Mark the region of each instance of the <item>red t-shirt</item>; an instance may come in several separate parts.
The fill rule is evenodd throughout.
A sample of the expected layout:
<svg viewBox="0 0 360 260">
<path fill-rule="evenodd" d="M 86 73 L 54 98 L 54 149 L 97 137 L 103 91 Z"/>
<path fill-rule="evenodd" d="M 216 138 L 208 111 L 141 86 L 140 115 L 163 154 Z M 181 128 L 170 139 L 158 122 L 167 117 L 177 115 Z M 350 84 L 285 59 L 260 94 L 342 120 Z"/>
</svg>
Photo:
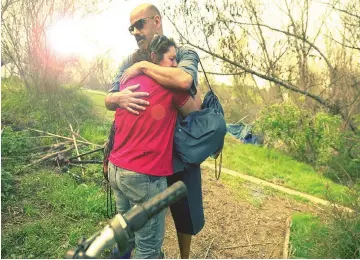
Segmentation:
<svg viewBox="0 0 360 260">
<path fill-rule="evenodd" d="M 167 176 L 173 174 L 173 164 L 172 160 L 174 131 L 177 115 L 176 107 L 182 107 L 189 98 L 188 92 L 175 92 L 164 88 L 153 79 L 145 75 L 140 75 L 120 86 L 121 90 L 131 85 L 140 84 L 140 87 L 136 91 L 149 92 L 149 97 L 145 98 L 150 102 L 145 111 L 141 111 L 139 115 L 135 115 L 124 109 L 116 108 L 115 119 L 115 123 L 116 129 L 113 149 L 110 154 L 109 161 L 119 167 L 140 173 L 158 176 Z"/>
</svg>

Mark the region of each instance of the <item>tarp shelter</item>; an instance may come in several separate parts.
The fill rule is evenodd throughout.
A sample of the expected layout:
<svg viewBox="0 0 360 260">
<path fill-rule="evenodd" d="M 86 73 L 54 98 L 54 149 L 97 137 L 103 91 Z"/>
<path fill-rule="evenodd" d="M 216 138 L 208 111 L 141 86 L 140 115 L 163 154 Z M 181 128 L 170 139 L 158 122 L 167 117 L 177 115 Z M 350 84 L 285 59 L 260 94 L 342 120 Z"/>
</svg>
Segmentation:
<svg viewBox="0 0 360 260">
<path fill-rule="evenodd" d="M 253 134 L 252 130 L 253 126 L 251 125 L 240 122 L 239 123 L 233 124 L 227 124 L 227 131 L 240 140 L 244 143 L 247 144 L 261 144 L 262 142 L 262 138 L 260 138 L 257 136 Z"/>
</svg>

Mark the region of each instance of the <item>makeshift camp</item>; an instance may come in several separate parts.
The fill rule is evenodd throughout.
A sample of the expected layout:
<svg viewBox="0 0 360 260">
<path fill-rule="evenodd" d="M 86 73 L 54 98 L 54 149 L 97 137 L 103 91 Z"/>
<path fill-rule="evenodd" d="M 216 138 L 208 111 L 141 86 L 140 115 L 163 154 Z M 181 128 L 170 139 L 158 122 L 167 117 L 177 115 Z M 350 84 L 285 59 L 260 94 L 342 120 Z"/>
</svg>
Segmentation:
<svg viewBox="0 0 360 260">
<path fill-rule="evenodd" d="M 253 125 L 242 123 L 244 122 L 237 122 L 239 123 L 231 124 L 227 124 L 227 132 L 231 133 L 234 136 L 241 141 L 246 144 L 261 144 L 263 143 L 263 139 L 261 136 L 253 134 Z"/>
</svg>

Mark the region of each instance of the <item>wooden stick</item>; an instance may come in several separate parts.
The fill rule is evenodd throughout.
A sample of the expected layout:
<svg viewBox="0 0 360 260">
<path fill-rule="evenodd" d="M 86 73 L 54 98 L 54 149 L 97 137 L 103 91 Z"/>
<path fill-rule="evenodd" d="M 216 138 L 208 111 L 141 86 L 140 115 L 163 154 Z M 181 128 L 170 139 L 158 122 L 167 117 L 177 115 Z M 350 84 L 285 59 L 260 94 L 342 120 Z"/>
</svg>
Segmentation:
<svg viewBox="0 0 360 260">
<path fill-rule="evenodd" d="M 72 134 L 74 134 L 78 137 L 84 141 L 88 143 L 91 143 L 89 141 L 84 138 L 79 134 L 73 131 L 72 130 Z"/>
<path fill-rule="evenodd" d="M 206 259 L 212 245 L 215 239 L 215 237 L 214 237 L 211 242 L 205 254 L 204 259 Z"/>
<path fill-rule="evenodd" d="M 287 218 L 286 223 L 286 232 L 284 244 L 283 249 L 283 259 L 287 259 L 289 255 L 289 244 L 290 236 L 291 224 L 292 220 L 291 222 L 291 216 Z"/>
<path fill-rule="evenodd" d="M 28 139 L 43 138 L 59 138 L 56 136 L 52 136 L 46 135 L 48 136 L 35 136 L 27 137 Z"/>
<path fill-rule="evenodd" d="M 270 244 L 276 244 L 273 242 L 266 242 L 262 243 L 249 244 L 245 245 L 236 245 L 222 248 L 221 250 L 228 249 L 232 249 L 240 247 L 247 247 L 256 246 Z"/>
<path fill-rule="evenodd" d="M 51 148 L 55 149 L 62 148 L 65 144 L 69 143 L 69 141 L 65 141 L 63 142 L 50 145 L 35 147 L 31 149 L 27 150 L 30 151 L 43 150 L 47 149 L 51 149 Z"/>
<path fill-rule="evenodd" d="M 26 128 L 26 129 L 37 132 L 42 133 L 48 134 L 48 135 L 57 137 L 69 140 L 74 140 L 71 138 L 67 137 L 58 135 L 44 131 L 30 128 Z M 78 142 L 87 144 L 92 145 L 99 147 L 101 147 L 101 146 L 96 144 L 84 141 L 78 141 Z"/>
<path fill-rule="evenodd" d="M 16 156 L 14 157 L 1 157 L 1 160 L 12 160 L 24 158 L 28 158 L 31 156 Z"/>
<path fill-rule="evenodd" d="M 75 146 L 75 149 L 78 157 L 80 155 L 77 145 L 76 141 L 76 137 L 75 137 L 73 129 L 71 124 L 69 124 L 71 132 L 72 132 L 73 141 Z M 84 169 L 82 167 L 82 177 L 86 176 L 85 175 Z M 80 157 L 76 158 L 79 160 L 77 161 L 81 161 L 81 158 Z M 81 167 L 84 165 L 80 164 Z"/>
<path fill-rule="evenodd" d="M 15 173 L 15 174 L 19 174 L 18 173 L 26 168 L 27 168 L 43 161 L 53 157 L 61 153 L 63 153 L 69 151 L 75 147 L 72 146 L 68 148 L 67 149 L 56 152 L 51 154 L 47 154 L 47 155 L 29 164 L 25 166 L 16 172 Z"/>
<path fill-rule="evenodd" d="M 250 115 L 246 115 L 246 116 L 242 118 L 238 121 L 235 123 L 233 124 L 237 124 L 249 116 Z"/>
<path fill-rule="evenodd" d="M 270 259 L 276 248 L 280 243 L 282 241 L 279 241 L 274 247 L 270 253 L 270 255 L 266 258 L 269 259 Z"/>
</svg>

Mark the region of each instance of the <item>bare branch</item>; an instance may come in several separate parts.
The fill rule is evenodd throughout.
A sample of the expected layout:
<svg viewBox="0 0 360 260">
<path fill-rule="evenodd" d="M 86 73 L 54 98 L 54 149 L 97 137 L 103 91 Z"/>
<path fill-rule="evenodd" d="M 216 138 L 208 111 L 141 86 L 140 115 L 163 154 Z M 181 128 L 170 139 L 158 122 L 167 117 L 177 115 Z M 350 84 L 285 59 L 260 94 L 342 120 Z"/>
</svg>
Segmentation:
<svg viewBox="0 0 360 260">
<path fill-rule="evenodd" d="M 335 7 L 335 6 L 325 2 L 321 2 L 322 4 L 330 6 L 335 10 L 339 11 L 353 17 L 360 19 L 360 16 L 356 14 L 350 12 L 346 10 Z"/>
<path fill-rule="evenodd" d="M 334 72 L 334 69 L 327 57 L 320 51 L 320 49 L 304 37 L 285 31 L 275 28 L 272 27 L 264 24 L 260 24 L 246 23 L 234 21 L 222 21 L 225 22 L 230 22 L 235 23 L 241 25 L 255 25 L 268 28 L 268 29 L 282 33 L 296 38 L 301 40 L 305 42 L 317 51 L 320 55 L 325 61 L 331 72 Z"/>
<path fill-rule="evenodd" d="M 207 71 L 204 73 L 214 75 L 233 76 L 238 75 L 242 75 L 246 74 L 243 72 L 227 73 L 215 72 L 211 72 Z M 205 71 L 199 70 L 199 72 L 203 72 Z"/>
<path fill-rule="evenodd" d="M 360 51 L 360 47 L 353 46 L 347 45 L 338 41 L 332 37 L 328 35 L 324 35 L 326 36 L 335 42 L 339 44 L 344 47 L 357 50 Z"/>
<path fill-rule="evenodd" d="M 264 79 L 275 83 L 286 88 L 295 92 L 300 93 L 313 99 L 325 106 L 329 108 L 331 108 L 331 104 L 327 101 L 318 96 L 303 90 L 299 89 L 290 83 L 285 82 L 275 77 L 266 75 L 263 74 L 246 67 L 241 64 L 231 60 L 225 57 L 213 52 L 211 52 L 199 46 L 192 43 L 187 39 L 185 38 L 172 21 L 170 21 L 173 25 L 181 37 L 185 40 L 187 44 L 202 51 L 222 60 L 232 65 L 240 68 L 246 72 L 249 73 L 253 74 L 259 77 Z"/>
</svg>

